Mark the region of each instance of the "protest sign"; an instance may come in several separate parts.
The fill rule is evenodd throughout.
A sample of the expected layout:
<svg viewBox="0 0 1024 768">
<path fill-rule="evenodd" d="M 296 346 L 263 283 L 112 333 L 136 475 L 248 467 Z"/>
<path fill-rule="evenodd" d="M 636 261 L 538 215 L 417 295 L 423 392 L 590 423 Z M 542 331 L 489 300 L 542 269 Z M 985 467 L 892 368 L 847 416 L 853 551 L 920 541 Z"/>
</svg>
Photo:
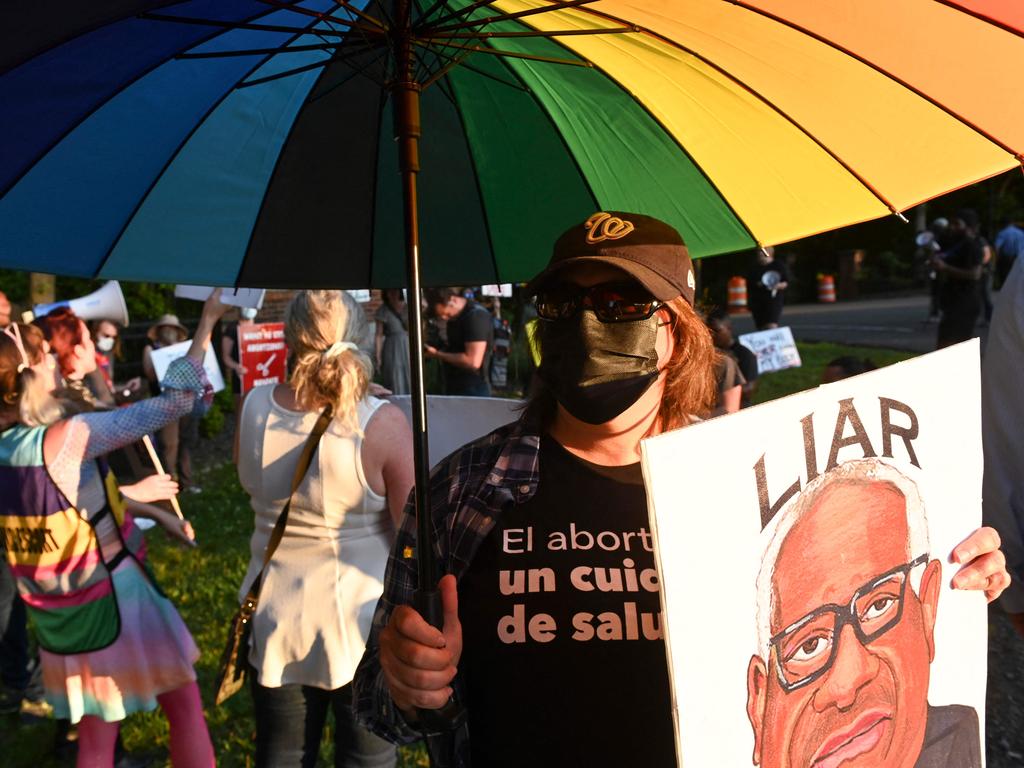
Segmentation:
<svg viewBox="0 0 1024 768">
<path fill-rule="evenodd" d="M 162 381 L 171 362 L 176 359 L 184 356 L 188 351 L 192 342 L 187 340 L 176 344 L 152 350 L 151 355 L 153 365 L 158 381 Z M 225 383 L 211 345 L 207 347 L 203 362 L 203 366 L 215 393 L 224 389 Z"/>
<path fill-rule="evenodd" d="M 428 447 L 430 458 L 433 466 L 457 449 L 468 443 L 489 433 L 495 429 L 518 419 L 521 413 L 522 401 L 517 399 L 429 395 L 427 399 Z M 411 424 L 412 418 L 410 395 L 389 396 L 389 401 L 401 409 Z"/>
<path fill-rule="evenodd" d="M 756 354 L 759 374 L 787 369 L 801 366 L 801 360 L 790 327 L 781 327 L 742 335 L 738 337 L 739 342 Z"/>
<path fill-rule="evenodd" d="M 253 308 L 258 309 L 262 306 L 266 291 L 262 289 L 236 288 L 223 288 L 220 300 L 223 304 L 245 308 Z M 175 291 L 174 296 L 199 301 L 205 301 L 215 289 L 207 286 L 185 285 L 177 285 Z"/>
<path fill-rule="evenodd" d="M 245 393 L 258 386 L 282 383 L 286 378 L 287 351 L 283 323 L 266 323 L 260 324 L 250 323 L 238 325 L 238 347 L 240 354 L 239 363 L 245 371 L 241 378 L 242 393 Z"/>
<path fill-rule="evenodd" d="M 504 284 L 499 284 L 485 285 L 481 286 L 481 296 L 488 297 L 503 297 L 508 298 L 512 296 L 512 283 L 506 283 Z"/>
<path fill-rule="evenodd" d="M 977 339 L 948 349 L 643 441 L 642 458 L 658 561 L 680 765 L 691 766 L 762 766 L 974 768 L 980 768 L 986 683 L 987 618 L 984 593 L 951 590 L 951 550 L 980 525 L 982 464 Z"/>
</svg>

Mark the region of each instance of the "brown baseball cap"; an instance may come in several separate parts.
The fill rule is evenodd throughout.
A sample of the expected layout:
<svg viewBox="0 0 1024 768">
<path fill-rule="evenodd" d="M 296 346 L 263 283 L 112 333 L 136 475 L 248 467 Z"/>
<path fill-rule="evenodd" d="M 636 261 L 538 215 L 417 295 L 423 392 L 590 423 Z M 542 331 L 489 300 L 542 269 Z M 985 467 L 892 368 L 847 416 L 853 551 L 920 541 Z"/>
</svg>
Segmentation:
<svg viewBox="0 0 1024 768">
<path fill-rule="evenodd" d="M 604 263 L 624 271 L 649 290 L 654 298 L 665 301 L 681 296 L 692 306 L 694 302 L 695 278 L 692 263 L 681 235 L 670 225 L 647 215 L 616 211 L 601 211 L 562 234 L 556 242 L 549 265 L 528 283 L 527 292 L 535 294 L 554 281 L 568 267 L 583 262 Z"/>
</svg>

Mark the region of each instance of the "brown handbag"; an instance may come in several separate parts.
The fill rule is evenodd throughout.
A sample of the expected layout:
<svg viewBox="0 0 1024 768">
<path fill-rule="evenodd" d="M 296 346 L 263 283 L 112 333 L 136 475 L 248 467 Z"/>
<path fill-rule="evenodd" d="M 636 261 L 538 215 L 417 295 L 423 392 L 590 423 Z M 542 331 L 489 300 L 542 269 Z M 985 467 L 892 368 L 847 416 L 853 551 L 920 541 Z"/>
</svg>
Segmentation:
<svg viewBox="0 0 1024 768">
<path fill-rule="evenodd" d="M 290 495 L 276 522 L 265 552 L 262 566 L 231 622 L 226 646 L 222 655 L 216 683 L 216 704 L 220 705 L 243 687 L 249 670 L 248 654 L 252 620 L 258 604 L 258 595 L 263 574 L 282 538 L 285 530 L 292 497 L 306 474 L 321 438 L 332 420 L 333 408 L 329 404 L 322 412 L 305 444 L 293 477 Z"/>
</svg>

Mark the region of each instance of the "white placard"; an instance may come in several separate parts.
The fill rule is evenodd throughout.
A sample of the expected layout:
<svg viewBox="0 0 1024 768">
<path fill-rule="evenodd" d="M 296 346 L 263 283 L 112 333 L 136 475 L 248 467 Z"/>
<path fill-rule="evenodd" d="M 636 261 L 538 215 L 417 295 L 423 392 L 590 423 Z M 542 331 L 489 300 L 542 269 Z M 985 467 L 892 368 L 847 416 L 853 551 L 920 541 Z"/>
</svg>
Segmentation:
<svg viewBox="0 0 1024 768">
<path fill-rule="evenodd" d="M 514 399 L 429 395 L 427 399 L 428 449 L 432 467 L 455 450 L 472 441 L 489 433 L 495 429 L 518 419 L 521 414 L 522 401 Z M 411 395 L 389 396 L 389 401 L 402 409 L 411 425 Z"/>
<path fill-rule="evenodd" d="M 742 335 L 738 337 L 739 342 L 756 354 L 759 374 L 801 366 L 802 362 L 790 327 L 781 327 Z"/>
<path fill-rule="evenodd" d="M 981 524 L 981 466 L 979 344 L 974 341 L 643 441 L 642 456 L 659 567 L 680 764 L 688 767 L 895 766 L 974 768 L 982 765 L 986 679 L 987 617 L 983 592 L 952 590 L 952 549 Z"/>
<path fill-rule="evenodd" d="M 151 355 L 154 368 L 158 381 L 162 381 L 170 364 L 174 360 L 184 356 L 188 351 L 191 345 L 191 339 L 176 344 L 152 350 Z M 211 345 L 206 348 L 203 364 L 204 369 L 215 393 L 225 389 L 224 380 Z"/>
<path fill-rule="evenodd" d="M 507 284 L 489 285 L 485 285 L 481 286 L 481 295 L 489 297 L 503 297 L 508 298 L 512 296 L 512 283 L 505 283 Z"/>
<path fill-rule="evenodd" d="M 236 288 L 222 288 L 221 300 L 223 304 L 245 308 L 261 308 L 266 293 L 265 289 Z M 175 296 L 181 298 L 204 301 L 208 298 L 214 289 L 213 287 L 192 285 L 178 285 L 175 289 Z"/>
<path fill-rule="evenodd" d="M 365 303 L 371 301 L 371 291 L 368 289 L 355 289 L 351 290 L 346 290 L 348 294 L 359 303 Z"/>
</svg>

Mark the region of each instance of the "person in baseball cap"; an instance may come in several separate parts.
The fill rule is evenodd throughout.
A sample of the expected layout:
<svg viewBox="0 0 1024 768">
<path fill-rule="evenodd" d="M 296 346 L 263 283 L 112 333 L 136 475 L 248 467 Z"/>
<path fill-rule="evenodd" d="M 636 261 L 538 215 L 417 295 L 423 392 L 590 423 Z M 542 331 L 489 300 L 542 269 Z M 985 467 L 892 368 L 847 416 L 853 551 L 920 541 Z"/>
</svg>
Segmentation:
<svg viewBox="0 0 1024 768">
<path fill-rule="evenodd" d="M 678 232 L 668 224 L 649 216 L 619 212 L 599 212 L 563 233 L 556 242 L 548 267 L 529 282 L 526 292 L 535 294 L 544 286 L 556 280 L 566 270 L 584 263 L 609 265 L 624 272 L 649 291 L 656 300 L 665 301 L 681 296 L 692 307 L 694 302 L 695 278 L 687 247 Z"/>
<path fill-rule="evenodd" d="M 625 568 L 654 579 L 653 549 L 641 543 L 650 536 L 639 458 L 639 439 L 691 422 L 711 409 L 715 397 L 714 352 L 710 334 L 693 309 L 695 277 L 684 239 L 670 225 L 646 215 L 604 210 L 575 225 L 556 241 L 550 263 L 528 286 L 537 297 L 536 335 L 540 346 L 539 384 L 520 419 L 456 451 L 434 471 L 429 489 L 435 526 L 458 534 L 439 538 L 439 562 L 459 565 L 439 583 L 446 620 L 441 631 L 431 628 L 411 606 L 414 569 L 409 559 L 390 569 L 364 658 L 354 680 L 357 712 L 376 732 L 397 739 L 408 738 L 414 711 L 442 707 L 452 691 L 468 710 L 469 734 L 457 732 L 455 753 L 469 756 L 473 766 L 675 765 L 666 655 L 659 631 L 660 604 L 656 586 L 628 593 L 637 629 L 614 630 L 600 618 L 623 608 L 623 593 L 591 585 L 593 572 Z M 415 526 L 408 508 L 393 552 L 416 552 Z M 519 588 L 513 574 L 545 574 L 552 572 L 552 582 Z M 627 550 L 609 552 L 611 530 L 633 542 Z M 516 538 L 529 529 L 532 546 Z M 567 545 L 568 530 L 579 535 Z"/>
<path fill-rule="evenodd" d="M 671 359 L 696 361 L 695 352 L 711 366 L 714 354 L 706 332 L 693 310 L 695 281 L 692 263 L 682 236 L 668 224 L 647 215 L 602 210 L 566 231 L 556 242 L 549 265 L 527 285 L 527 291 L 535 294 L 539 319 L 537 338 L 542 353 L 538 372 L 548 397 L 541 392 L 534 399 L 535 407 L 553 415 L 551 397 L 574 418 L 590 424 L 608 423 L 634 406 L 654 386 L 650 406 L 660 401 L 660 420 L 668 428 L 685 424 L 690 418 L 705 414 L 705 372 L 698 368 L 681 370 Z M 666 386 L 674 394 L 666 400 L 663 396 Z"/>
</svg>

